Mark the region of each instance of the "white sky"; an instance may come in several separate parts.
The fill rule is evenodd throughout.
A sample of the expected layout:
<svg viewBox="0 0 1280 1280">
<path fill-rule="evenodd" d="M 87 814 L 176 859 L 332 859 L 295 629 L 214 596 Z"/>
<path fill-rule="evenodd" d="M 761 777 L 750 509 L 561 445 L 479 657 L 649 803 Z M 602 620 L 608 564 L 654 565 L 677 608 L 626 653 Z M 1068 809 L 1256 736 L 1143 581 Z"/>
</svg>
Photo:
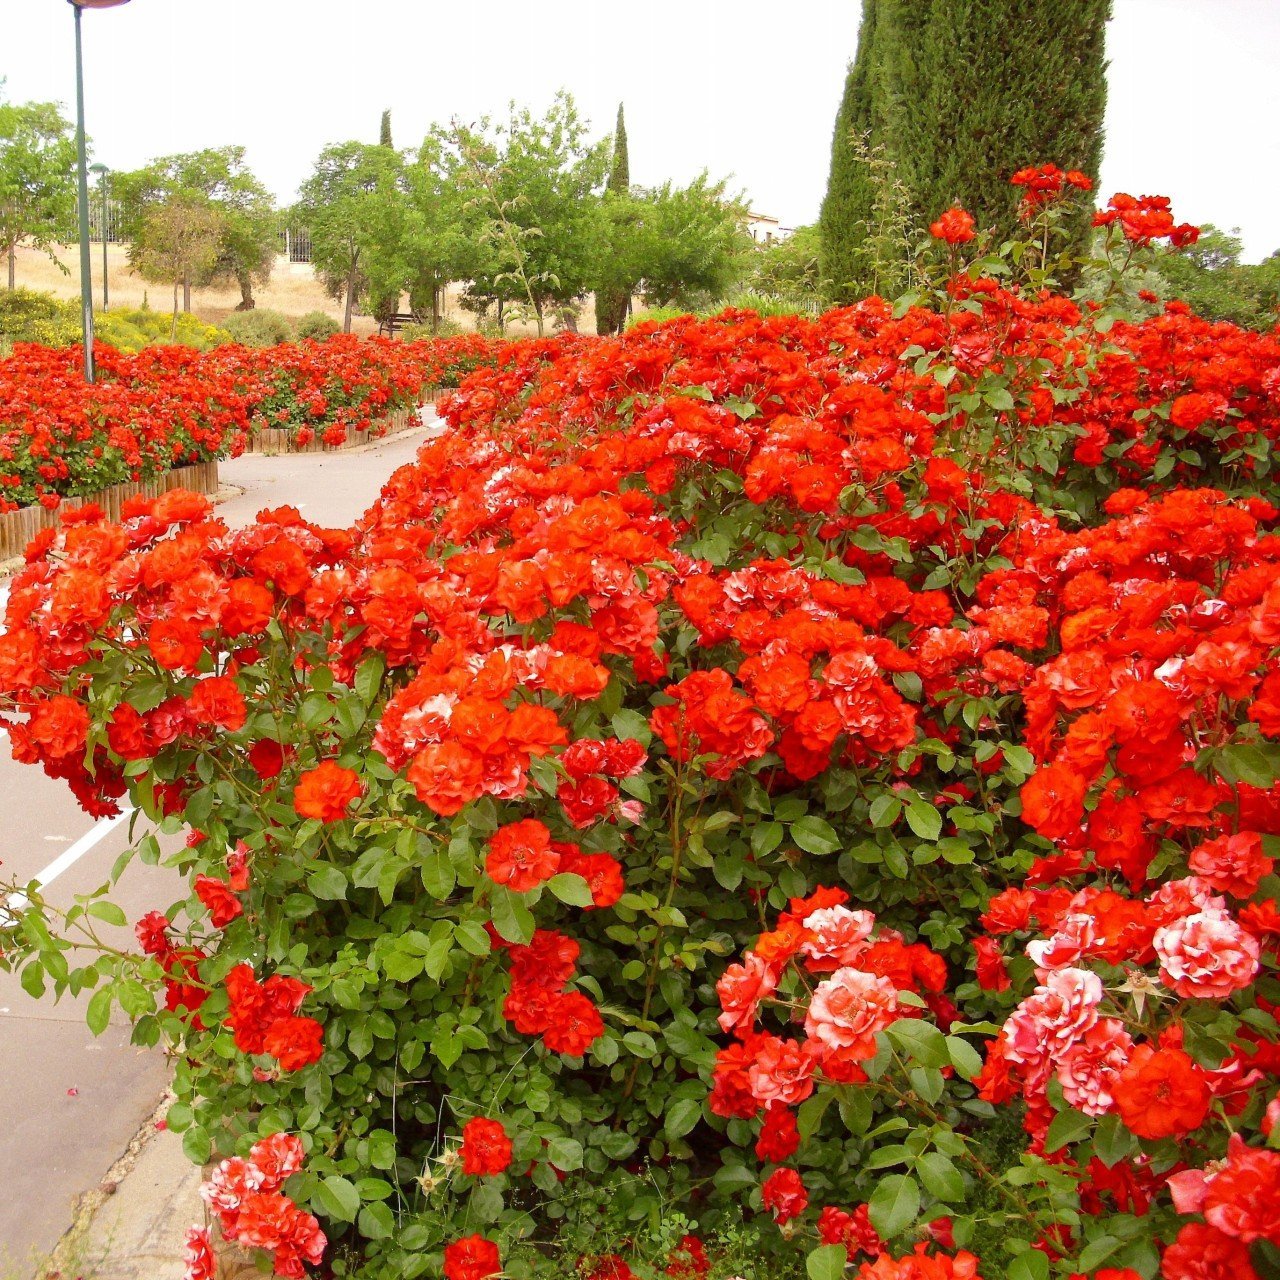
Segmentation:
<svg viewBox="0 0 1280 1280">
<path fill-rule="evenodd" d="M 744 188 L 756 209 L 794 226 L 814 219 L 826 185 L 832 124 L 858 28 L 859 0 L 463 0 L 134 0 L 125 6 L 84 16 L 87 122 L 97 158 L 114 168 L 134 168 L 157 155 L 241 142 L 255 172 L 287 202 L 323 144 L 355 137 L 375 142 L 382 108 L 391 107 L 395 143 L 414 145 L 432 122 L 502 112 L 509 98 L 541 109 L 560 86 L 569 89 L 600 135 L 611 131 L 619 97 L 625 102 L 633 182 L 687 181 L 704 167 Z M 1178 218 L 1241 228 L 1250 261 L 1280 246 L 1280 0 L 1117 0 L 1108 39 L 1111 68 L 1103 190 L 1169 194 Z M 72 14 L 64 0 L 0 0 L 0 72 L 8 99 L 74 102 Z"/>
</svg>

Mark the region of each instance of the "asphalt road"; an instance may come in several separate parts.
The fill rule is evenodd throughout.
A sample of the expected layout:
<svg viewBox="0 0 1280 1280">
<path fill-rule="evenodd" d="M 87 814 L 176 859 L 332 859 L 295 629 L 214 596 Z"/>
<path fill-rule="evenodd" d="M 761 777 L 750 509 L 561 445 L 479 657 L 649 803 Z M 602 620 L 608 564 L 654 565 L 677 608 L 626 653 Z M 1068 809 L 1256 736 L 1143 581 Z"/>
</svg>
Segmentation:
<svg viewBox="0 0 1280 1280">
<path fill-rule="evenodd" d="M 0 973 L 0 1085 L 4 1122 L 0 1127 L 0 1277 L 26 1280 L 32 1258 L 48 1252 L 71 1224 L 76 1198 L 96 1186 L 161 1099 L 167 1080 L 167 1066 L 161 1053 L 131 1047 L 129 1026 L 119 1013 L 102 1037 L 94 1038 L 85 1025 L 84 1001 L 33 1000 L 21 989 L 17 975 Z M 51 902 L 62 907 L 105 882 L 115 860 L 128 844 L 129 818 L 96 821 L 81 811 L 66 786 L 10 759 L 6 735 L 0 732 L 0 878 L 24 882 L 39 877 Z M 243 491 L 218 505 L 218 515 L 234 527 L 247 525 L 262 508 L 291 505 L 317 525 L 346 526 L 371 504 L 391 471 L 412 459 L 427 433 L 440 429 L 432 424 L 350 452 L 246 457 L 221 464 L 222 483 Z M 163 910 L 183 895 L 176 875 L 135 862 L 112 894 L 131 924 L 151 909 Z M 8 588 L 0 581 L 0 619 Z"/>
</svg>

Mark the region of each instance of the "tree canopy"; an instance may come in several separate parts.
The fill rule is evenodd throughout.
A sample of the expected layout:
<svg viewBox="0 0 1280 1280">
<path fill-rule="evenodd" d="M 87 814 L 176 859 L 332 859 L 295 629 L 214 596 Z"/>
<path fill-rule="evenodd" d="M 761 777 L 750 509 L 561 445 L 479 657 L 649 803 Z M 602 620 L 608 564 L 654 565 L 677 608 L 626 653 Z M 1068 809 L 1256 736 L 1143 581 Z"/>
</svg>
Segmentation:
<svg viewBox="0 0 1280 1280">
<path fill-rule="evenodd" d="M 72 128 L 55 104 L 30 102 L 23 104 L 0 102 L 0 252 L 8 258 L 8 288 L 15 288 L 15 250 L 19 243 L 28 242 L 58 261 L 54 248 L 74 239 L 76 193 L 74 171 L 76 152 Z"/>
</svg>

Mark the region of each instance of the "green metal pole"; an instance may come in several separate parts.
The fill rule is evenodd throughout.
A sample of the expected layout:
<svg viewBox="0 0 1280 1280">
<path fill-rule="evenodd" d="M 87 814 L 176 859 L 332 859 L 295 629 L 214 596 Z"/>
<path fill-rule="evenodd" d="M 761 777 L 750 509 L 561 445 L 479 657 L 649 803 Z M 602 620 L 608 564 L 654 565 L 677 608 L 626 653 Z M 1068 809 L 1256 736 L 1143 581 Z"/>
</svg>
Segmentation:
<svg viewBox="0 0 1280 1280">
<path fill-rule="evenodd" d="M 78 5 L 73 5 L 75 18 L 75 37 L 78 171 L 78 209 L 82 313 L 82 326 L 84 350 L 84 374 L 86 382 L 92 384 L 95 380 L 93 345 L 93 309 L 89 228 L 88 184 L 83 82 L 81 29 L 82 11 Z"/>
<path fill-rule="evenodd" d="M 102 224 L 101 228 L 103 259 L 103 306 L 105 312 L 109 306 L 107 236 L 108 205 L 107 190 L 107 175 L 104 170 L 101 179 L 101 186 Z"/>
</svg>

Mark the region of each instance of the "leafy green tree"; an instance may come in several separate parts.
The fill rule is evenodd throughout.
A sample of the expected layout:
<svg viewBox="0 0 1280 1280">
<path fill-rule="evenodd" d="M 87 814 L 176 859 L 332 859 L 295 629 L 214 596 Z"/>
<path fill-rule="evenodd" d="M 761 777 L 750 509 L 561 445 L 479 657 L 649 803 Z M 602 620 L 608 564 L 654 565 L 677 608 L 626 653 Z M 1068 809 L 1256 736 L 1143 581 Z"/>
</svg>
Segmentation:
<svg viewBox="0 0 1280 1280">
<path fill-rule="evenodd" d="M 1158 250 L 1154 261 L 1164 295 L 1185 301 L 1197 314 L 1211 320 L 1227 320 L 1245 327 L 1268 329 L 1280 320 L 1280 250 L 1258 265 L 1241 263 L 1242 244 L 1237 234 L 1224 232 L 1206 223 L 1196 244 L 1179 250 Z"/>
<path fill-rule="evenodd" d="M 408 205 L 402 183 L 403 165 L 399 155 L 386 147 L 351 141 L 327 146 L 317 159 L 313 173 L 301 186 L 298 213 L 311 233 L 313 262 L 320 277 L 333 298 L 344 301 L 343 332 L 350 332 L 354 308 L 366 296 L 378 297 L 384 306 L 393 290 L 397 307 L 404 270 L 399 247 L 404 244 Z"/>
<path fill-rule="evenodd" d="M 146 280 L 173 284 L 173 312 L 171 342 L 177 339 L 180 288 L 193 280 L 207 279 L 214 269 L 226 234 L 225 213 L 205 201 L 182 195 L 175 195 L 146 209 L 138 229 L 139 239 L 130 245 L 131 262 Z"/>
<path fill-rule="evenodd" d="M 784 240 L 756 248 L 748 287 L 754 292 L 791 301 L 817 300 L 821 292 L 821 239 L 817 224 L 797 228 Z"/>
<path fill-rule="evenodd" d="M 139 171 L 115 175 L 113 189 L 122 206 L 125 236 L 129 241 L 130 262 L 135 268 L 148 251 L 148 231 L 165 223 L 150 216 L 156 208 L 177 200 L 183 207 L 201 203 L 218 215 L 221 237 L 213 262 L 199 275 L 188 274 L 182 281 L 184 310 L 191 310 L 191 289 L 221 280 L 233 280 L 240 286 L 242 301 L 237 309 L 246 310 L 255 306 L 252 289 L 269 281 L 278 245 L 280 222 L 270 193 L 246 165 L 244 147 L 228 146 L 158 158 Z"/>
<path fill-rule="evenodd" d="M 469 197 L 459 171 L 460 162 L 445 131 L 436 127 L 429 133 L 405 173 L 409 205 L 404 238 L 400 251 L 412 310 L 418 315 L 430 314 L 432 333 L 439 330 L 444 290 L 451 281 L 472 279 L 478 272 L 483 273 L 490 256 L 483 237 L 479 210 L 469 206 Z"/>
<path fill-rule="evenodd" d="M 56 104 L 44 103 L 13 104 L 0 102 L 0 250 L 8 260 L 8 289 L 15 289 L 15 250 L 25 239 L 61 265 L 54 248 L 74 239 L 76 193 L 74 171 L 76 152 L 71 125 L 62 117 Z"/>
<path fill-rule="evenodd" d="M 380 133 L 379 144 L 384 147 L 394 150 L 391 127 L 391 113 L 389 109 L 385 109 L 382 113 L 380 128 Z"/>
<path fill-rule="evenodd" d="M 693 306 L 702 301 L 720 299 L 737 284 L 748 265 L 754 246 L 746 227 L 748 209 L 742 197 L 729 195 L 725 181 L 712 182 L 705 172 L 686 187 L 675 187 L 668 182 L 642 196 L 638 261 L 642 269 L 639 288 L 647 305 L 661 307 L 679 304 Z"/>
<path fill-rule="evenodd" d="M 609 140 L 591 143 L 570 94 L 559 92 L 545 116 L 540 118 L 512 104 L 509 121 L 496 127 L 486 120 L 474 127 L 455 124 L 450 131 L 450 144 L 457 163 L 456 171 L 470 209 L 479 214 L 479 232 L 490 251 L 471 280 L 471 292 L 477 299 L 527 306 L 541 335 L 552 310 L 571 308 L 593 285 L 600 237 L 599 196 L 609 163 Z"/>
<path fill-rule="evenodd" d="M 602 207 L 603 229 L 600 279 L 595 288 L 596 331 L 601 335 L 621 332 L 628 313 L 635 281 L 628 268 L 630 264 L 617 261 L 615 256 L 630 237 L 634 229 L 636 212 L 630 201 L 629 153 L 623 106 L 620 102 L 613 140 L 613 156 Z"/>
<path fill-rule="evenodd" d="M 1048 162 L 1083 171 L 1096 183 L 1101 156 L 1106 92 L 1104 35 L 1112 0 L 865 0 L 856 56 L 850 69 L 834 133 L 831 174 L 822 213 L 823 269 L 834 301 L 850 301 L 871 287 L 862 241 L 875 234 L 877 199 L 885 207 L 884 183 L 902 183 L 912 224 L 921 227 L 953 203 L 961 203 L 998 242 L 1016 234 L 1018 193 L 1007 181 L 1016 169 Z M 1077 252 L 1087 248 L 1090 212 L 1082 204 L 1071 227 Z M 868 159 L 877 156 L 887 165 L 878 178 Z"/>
</svg>

